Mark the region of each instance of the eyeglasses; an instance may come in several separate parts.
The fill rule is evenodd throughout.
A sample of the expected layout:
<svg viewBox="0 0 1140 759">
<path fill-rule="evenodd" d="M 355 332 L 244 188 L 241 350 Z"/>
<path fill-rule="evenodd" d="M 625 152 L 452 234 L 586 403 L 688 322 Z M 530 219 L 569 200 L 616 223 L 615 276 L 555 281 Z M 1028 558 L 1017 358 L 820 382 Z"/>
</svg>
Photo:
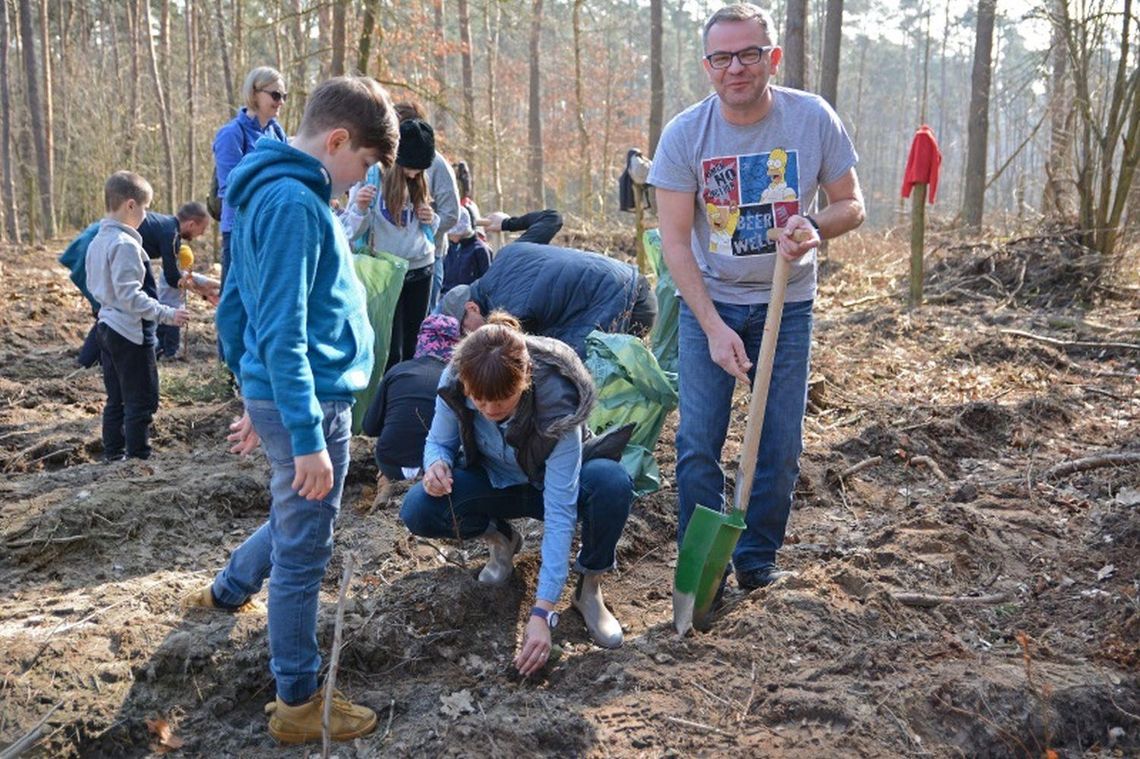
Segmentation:
<svg viewBox="0 0 1140 759">
<path fill-rule="evenodd" d="M 732 52 L 717 51 L 706 55 L 705 59 L 712 69 L 727 69 L 732 63 L 734 57 L 744 66 L 749 66 L 757 64 L 761 61 L 765 53 L 771 50 L 773 46 L 755 46 Z"/>
<path fill-rule="evenodd" d="M 275 103 L 278 103 L 286 101 L 288 96 L 287 93 L 275 90 L 271 91 L 265 90 L 257 90 L 270 96 Z"/>
</svg>

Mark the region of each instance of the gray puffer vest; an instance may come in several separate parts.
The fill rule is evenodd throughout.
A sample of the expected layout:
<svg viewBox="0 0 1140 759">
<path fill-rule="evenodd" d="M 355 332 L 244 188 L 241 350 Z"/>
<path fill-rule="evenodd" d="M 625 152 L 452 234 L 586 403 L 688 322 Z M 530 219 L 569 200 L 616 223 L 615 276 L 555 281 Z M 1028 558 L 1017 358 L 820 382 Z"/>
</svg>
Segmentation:
<svg viewBox="0 0 1140 759">
<path fill-rule="evenodd" d="M 618 462 L 635 426 L 628 424 L 593 437 L 585 424 L 596 399 L 596 390 L 591 376 L 575 352 L 566 344 L 552 338 L 528 336 L 524 339 L 531 359 L 532 383 L 524 392 L 505 432 L 505 440 L 516 452 L 518 464 L 533 484 L 542 485 L 546 461 L 560 438 L 570 429 L 581 428 L 584 440 L 583 461 L 604 457 Z M 462 382 L 455 378 L 437 392 L 459 419 L 464 469 L 478 464 L 481 458 L 476 442 L 474 426 L 476 410 L 468 408 Z"/>
</svg>

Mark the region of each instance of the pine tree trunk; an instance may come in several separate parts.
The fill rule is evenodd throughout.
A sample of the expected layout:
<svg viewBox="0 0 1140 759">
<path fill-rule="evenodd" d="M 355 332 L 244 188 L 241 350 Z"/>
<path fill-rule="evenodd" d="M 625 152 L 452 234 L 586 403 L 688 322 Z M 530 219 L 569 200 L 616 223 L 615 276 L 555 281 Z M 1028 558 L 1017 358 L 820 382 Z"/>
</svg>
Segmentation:
<svg viewBox="0 0 1140 759">
<path fill-rule="evenodd" d="M 371 52 L 371 43 L 376 21 L 375 10 L 379 0 L 366 0 L 362 14 L 361 27 L 361 32 L 357 48 L 357 70 L 362 75 L 367 75 L 369 60 Z"/>
<path fill-rule="evenodd" d="M 979 230 L 983 220 L 989 122 L 988 116 L 992 70 L 992 47 L 996 0 L 979 0 L 976 39 L 971 80 L 971 95 L 968 122 L 968 144 L 962 217 L 965 224 L 971 230 Z"/>
<path fill-rule="evenodd" d="M 783 45 L 783 57 L 781 65 L 782 77 L 782 84 L 791 88 L 805 89 L 807 80 L 806 51 L 806 22 L 808 10 L 808 0 L 788 0 L 787 6 L 785 39 Z"/>
<path fill-rule="evenodd" d="M 227 100 L 231 108 L 239 105 L 235 92 L 235 81 L 230 62 L 230 57 L 225 28 L 225 21 L 222 4 L 222 0 L 215 0 L 215 16 L 220 50 L 222 58 Z"/>
<path fill-rule="evenodd" d="M 140 106 L 140 94 L 139 81 L 141 76 L 140 67 L 138 2 L 141 0 L 129 0 L 126 4 L 128 39 L 130 43 L 131 56 L 130 61 L 131 80 L 130 85 L 128 134 L 126 138 L 127 160 L 128 165 L 136 165 L 137 159 L 138 135 L 141 127 Z"/>
<path fill-rule="evenodd" d="M 300 117 L 304 110 L 307 95 L 306 90 L 306 57 L 307 49 L 302 0 L 293 0 L 292 9 L 293 65 L 292 81 L 289 85 L 291 96 L 289 115 L 289 120 L 291 124 L 299 123 Z"/>
<path fill-rule="evenodd" d="M 142 31 L 146 38 L 146 48 L 151 76 L 155 86 L 155 91 L 158 101 L 160 123 L 166 162 L 165 181 L 167 207 L 173 212 L 177 207 L 174 171 L 173 142 L 168 114 L 166 97 L 158 67 L 157 58 L 152 32 L 153 22 L 150 0 L 142 0 L 144 11 L 144 24 Z"/>
<path fill-rule="evenodd" d="M 529 52 L 528 149 L 528 181 L 531 209 L 545 209 L 545 189 L 544 176 L 541 107 L 540 55 L 541 43 L 543 0 L 533 0 Z"/>
<path fill-rule="evenodd" d="M 47 170 L 47 188 L 54 198 L 55 178 L 54 172 L 55 162 L 55 146 L 54 133 L 55 129 L 54 104 L 53 70 L 49 28 L 49 15 L 48 0 L 40 0 L 40 32 L 44 90 L 44 133 Z M 52 213 L 48 227 L 48 236 L 54 236 L 54 230 L 57 225 L 53 201 Z"/>
<path fill-rule="evenodd" d="M 37 178 L 44 234 L 49 238 L 54 236 L 54 205 L 51 187 L 43 109 L 41 103 L 35 56 L 35 34 L 30 0 L 19 0 L 20 33 L 26 79 L 25 86 L 31 124 L 31 130 L 36 157 L 38 174 Z"/>
<path fill-rule="evenodd" d="M 496 90 L 496 74 L 501 18 L 501 9 L 498 0 L 486 0 L 484 8 L 484 30 L 487 43 L 487 54 L 486 58 L 487 78 L 488 129 L 490 140 L 492 187 L 495 209 L 501 209 L 503 205 L 503 193 L 501 177 L 500 148 L 496 112 L 497 105 Z M 493 23 L 491 18 L 492 8 L 494 13 Z"/>
<path fill-rule="evenodd" d="M 233 62 L 235 71 L 239 77 L 243 76 L 246 70 L 245 63 L 245 43 L 243 10 L 248 0 L 233 0 L 233 11 L 232 15 L 235 37 Z"/>
<path fill-rule="evenodd" d="M 833 107 L 837 106 L 838 85 L 840 62 L 840 52 L 842 37 L 843 0 L 827 0 L 827 7 L 825 24 L 820 87 L 820 95 Z"/>
<path fill-rule="evenodd" d="M 0 69 L 0 160 L 3 174 L 2 179 L 3 185 L 0 191 L 3 197 L 3 206 L 8 239 L 17 244 L 21 242 L 21 235 L 16 203 L 13 175 L 13 163 L 11 117 L 12 112 L 9 70 L 10 29 L 8 4 L 6 0 L 0 0 Z"/>
<path fill-rule="evenodd" d="M 589 134 L 586 127 L 585 114 L 586 103 L 584 98 L 581 59 L 581 10 L 585 0 L 574 0 L 572 12 L 572 26 L 574 45 L 574 81 L 576 101 L 576 119 L 579 141 L 580 193 L 580 212 L 585 219 L 592 215 L 592 170 L 590 156 Z"/>
<path fill-rule="evenodd" d="M 458 0 L 459 30 L 461 45 L 461 67 L 463 87 L 463 124 L 464 146 L 461 154 L 468 163 L 473 166 L 476 142 L 474 109 L 475 105 L 473 57 L 470 23 L 470 0 Z"/>
<path fill-rule="evenodd" d="M 1075 205 L 1072 199 L 1073 182 L 1071 161 L 1068 154 L 1071 149 L 1073 121 L 1075 114 L 1071 101 L 1067 67 L 1069 55 L 1062 9 L 1050 13 L 1052 24 L 1052 72 L 1048 107 L 1050 114 L 1050 148 L 1045 161 L 1045 181 L 1041 211 L 1045 216 L 1070 219 L 1075 215 Z M 1054 7 L 1066 0 L 1054 0 Z"/>
<path fill-rule="evenodd" d="M 189 199 L 198 197 L 196 190 L 196 158 L 195 135 L 196 108 L 195 97 L 196 51 L 194 21 L 194 0 L 185 0 L 184 17 L 187 54 L 186 104 L 187 108 L 187 148 L 186 153 L 188 168 L 187 185 Z"/>
<path fill-rule="evenodd" d="M 330 72 L 332 76 L 341 76 L 345 74 L 346 42 L 346 32 L 347 0 L 335 0 L 332 11 L 332 54 Z"/>
<path fill-rule="evenodd" d="M 664 72 L 663 49 L 663 0 L 651 0 L 650 51 L 650 101 L 648 151 L 650 158 L 654 155 L 663 128 L 664 110 Z"/>
<path fill-rule="evenodd" d="M 434 49 L 432 57 L 432 75 L 436 84 L 436 93 L 432 110 L 432 125 L 437 129 L 443 128 L 447 112 L 444 106 L 449 101 L 447 77 L 446 60 L 444 53 L 446 42 L 446 36 L 444 22 L 444 0 L 433 0 Z"/>
</svg>

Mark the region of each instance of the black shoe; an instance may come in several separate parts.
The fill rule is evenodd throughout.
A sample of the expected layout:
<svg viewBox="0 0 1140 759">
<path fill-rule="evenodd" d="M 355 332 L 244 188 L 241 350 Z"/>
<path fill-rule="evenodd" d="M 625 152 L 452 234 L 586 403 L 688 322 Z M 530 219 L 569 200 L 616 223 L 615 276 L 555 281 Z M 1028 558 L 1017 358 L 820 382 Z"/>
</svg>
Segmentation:
<svg viewBox="0 0 1140 759">
<path fill-rule="evenodd" d="M 780 570 L 772 565 L 766 565 L 753 570 L 736 571 L 737 585 L 743 590 L 748 591 L 767 586 L 785 577 L 795 576 L 795 572 Z"/>
</svg>

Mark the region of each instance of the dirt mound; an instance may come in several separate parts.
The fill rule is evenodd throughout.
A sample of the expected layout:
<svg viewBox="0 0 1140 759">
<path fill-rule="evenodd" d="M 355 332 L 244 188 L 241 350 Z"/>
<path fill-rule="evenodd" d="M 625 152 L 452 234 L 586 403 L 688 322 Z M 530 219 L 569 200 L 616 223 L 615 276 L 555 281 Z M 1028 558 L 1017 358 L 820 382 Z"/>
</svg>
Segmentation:
<svg viewBox="0 0 1140 759">
<path fill-rule="evenodd" d="M 1080 244 L 1078 230 L 1058 229 L 1043 234 L 1019 238 L 1001 243 L 983 242 L 951 245 L 937 253 L 937 259 L 925 276 L 925 292 L 929 300 L 949 302 L 959 299 L 986 299 L 1006 303 L 1014 302 L 1032 308 L 1055 308 L 1092 304 L 1105 268 L 1105 262 L 1100 254 Z"/>
</svg>

